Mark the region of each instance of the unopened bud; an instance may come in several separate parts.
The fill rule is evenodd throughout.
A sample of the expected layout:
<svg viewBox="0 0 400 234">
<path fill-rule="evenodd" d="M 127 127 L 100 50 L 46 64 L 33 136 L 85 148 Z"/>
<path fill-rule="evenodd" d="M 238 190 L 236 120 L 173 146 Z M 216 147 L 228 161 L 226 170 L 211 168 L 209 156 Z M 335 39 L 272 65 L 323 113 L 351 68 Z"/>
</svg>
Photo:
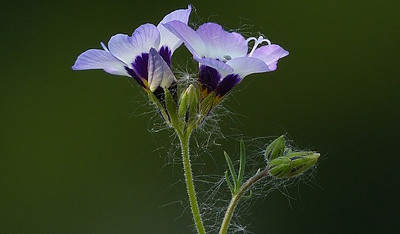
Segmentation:
<svg viewBox="0 0 400 234">
<path fill-rule="evenodd" d="M 310 168 L 315 165 L 320 155 L 319 153 L 313 152 L 307 151 L 309 152 L 293 152 L 288 154 L 284 156 L 281 156 L 269 162 L 269 173 L 273 176 L 279 178 L 290 178 L 301 174 Z"/>
<path fill-rule="evenodd" d="M 274 159 L 283 155 L 285 148 L 285 140 L 283 135 L 279 137 L 272 142 L 270 144 L 267 148 L 264 155 L 267 160 L 270 161 Z"/>
<path fill-rule="evenodd" d="M 180 101 L 178 113 L 180 118 L 186 120 L 184 121 L 188 122 L 189 118 L 194 117 L 196 114 L 198 110 L 199 96 L 199 90 L 198 90 L 192 85 L 191 85 L 182 93 Z"/>
</svg>

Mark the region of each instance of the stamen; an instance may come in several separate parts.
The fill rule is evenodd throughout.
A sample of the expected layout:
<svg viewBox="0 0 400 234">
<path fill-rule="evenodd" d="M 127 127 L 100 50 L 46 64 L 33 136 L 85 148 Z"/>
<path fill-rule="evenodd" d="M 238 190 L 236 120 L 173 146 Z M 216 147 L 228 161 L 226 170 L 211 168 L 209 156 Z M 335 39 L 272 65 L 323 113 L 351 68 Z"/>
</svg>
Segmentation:
<svg viewBox="0 0 400 234">
<path fill-rule="evenodd" d="M 252 40 L 254 40 L 254 44 L 252 49 L 248 56 L 251 57 L 254 52 L 257 48 L 258 46 L 264 42 L 265 42 L 269 45 L 271 45 L 271 42 L 266 38 L 261 37 L 263 36 L 259 36 L 257 40 L 255 37 L 250 37 L 245 41 L 248 43 Z"/>
<path fill-rule="evenodd" d="M 104 50 L 108 52 L 110 51 L 108 49 L 103 42 L 100 43 Z"/>
</svg>

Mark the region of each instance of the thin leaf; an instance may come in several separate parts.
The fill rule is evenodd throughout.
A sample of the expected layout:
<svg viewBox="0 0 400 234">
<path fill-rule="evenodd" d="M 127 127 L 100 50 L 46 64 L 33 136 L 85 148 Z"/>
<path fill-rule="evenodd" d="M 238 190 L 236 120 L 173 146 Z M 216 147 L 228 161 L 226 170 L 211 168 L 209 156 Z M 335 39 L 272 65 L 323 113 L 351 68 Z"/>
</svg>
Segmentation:
<svg viewBox="0 0 400 234">
<path fill-rule="evenodd" d="M 225 158 L 227 162 L 232 178 L 233 181 L 235 186 L 233 187 L 237 188 L 237 182 L 236 178 L 237 178 L 235 170 L 232 162 L 228 154 L 224 151 Z"/>
<path fill-rule="evenodd" d="M 249 195 L 243 196 L 243 198 L 248 199 L 250 199 L 251 198 L 253 194 L 252 190 L 250 190 L 249 193 Z"/>
<path fill-rule="evenodd" d="M 229 179 L 228 172 L 229 171 L 225 171 L 225 179 L 230 190 L 232 195 L 234 195 L 236 191 L 235 192 L 232 184 Z"/>
<path fill-rule="evenodd" d="M 244 175 L 245 169 L 246 159 L 246 155 L 245 146 L 243 140 L 241 140 L 240 143 L 240 163 L 239 172 L 237 180 L 238 181 L 238 185 L 239 187 L 242 183 Z"/>
</svg>

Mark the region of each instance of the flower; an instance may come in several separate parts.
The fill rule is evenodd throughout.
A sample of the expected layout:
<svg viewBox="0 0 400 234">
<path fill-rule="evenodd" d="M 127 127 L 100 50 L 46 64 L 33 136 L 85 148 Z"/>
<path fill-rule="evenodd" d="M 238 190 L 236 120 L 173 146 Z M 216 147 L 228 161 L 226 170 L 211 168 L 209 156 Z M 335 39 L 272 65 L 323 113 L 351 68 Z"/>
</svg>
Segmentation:
<svg viewBox="0 0 400 234">
<path fill-rule="evenodd" d="M 289 54 L 288 52 L 278 45 L 269 43 L 270 41 L 261 37 L 257 38 L 251 37 L 246 40 L 241 34 L 234 32 L 227 32 L 220 25 L 211 22 L 203 24 L 195 31 L 184 23 L 174 20 L 163 25 L 186 44 L 185 45 L 193 55 L 194 59 L 198 61 L 200 65 L 200 71 L 198 80 L 205 91 L 210 92 L 215 92 L 221 97 L 231 90 L 234 86 L 242 81 L 244 77 L 250 74 L 273 71 L 277 68 L 277 61 Z M 249 53 L 248 43 L 254 39 L 254 45 Z M 264 42 L 269 44 L 258 48 L 258 46 Z"/>
<path fill-rule="evenodd" d="M 80 54 L 72 68 L 74 70 L 102 69 L 110 74 L 128 76 L 133 78 L 144 88 L 153 92 L 160 88 L 166 87 L 170 87 L 176 80 L 170 68 L 171 64 L 171 57 L 173 53 L 182 43 L 180 39 L 174 35 L 163 26 L 166 23 L 173 20 L 181 23 L 185 25 L 188 23 L 189 16 L 191 12 L 190 4 L 187 9 L 182 9 L 174 11 L 164 17 L 162 21 L 156 26 L 148 23 L 140 26 L 134 31 L 131 37 L 124 34 L 117 34 L 111 37 L 108 43 L 108 48 L 102 43 L 103 50 L 97 49 L 90 49 Z"/>
</svg>

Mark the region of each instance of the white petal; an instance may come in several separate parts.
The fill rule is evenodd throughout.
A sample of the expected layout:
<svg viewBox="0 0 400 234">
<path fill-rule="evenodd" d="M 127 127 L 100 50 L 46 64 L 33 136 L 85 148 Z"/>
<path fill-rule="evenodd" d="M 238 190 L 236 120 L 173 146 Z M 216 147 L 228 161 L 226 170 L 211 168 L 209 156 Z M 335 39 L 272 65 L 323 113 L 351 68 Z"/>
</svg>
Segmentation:
<svg viewBox="0 0 400 234">
<path fill-rule="evenodd" d="M 159 23 L 157 27 L 160 33 L 160 37 L 161 39 L 160 43 L 160 47 L 164 46 L 168 46 L 168 47 L 172 52 L 182 44 L 182 41 L 176 36 L 164 27 L 163 24 L 175 20 L 179 21 L 187 25 L 192 8 L 190 4 L 187 9 L 180 9 L 172 12 L 164 17 L 162 21 Z"/>
<path fill-rule="evenodd" d="M 108 43 L 109 50 L 113 56 L 114 56 L 125 63 L 126 64 L 131 68 L 131 64 L 136 56 L 137 56 L 136 48 L 131 44 L 129 36 L 124 34 L 117 34 L 113 36 L 112 36 Z"/>
<path fill-rule="evenodd" d="M 72 68 L 74 70 L 81 70 L 98 69 L 102 69 L 111 74 L 129 76 L 125 69 L 125 64 L 116 58 L 111 54 L 107 51 L 96 49 L 91 49 L 86 51 L 79 55 L 75 63 Z"/>
<path fill-rule="evenodd" d="M 149 55 L 148 68 L 148 79 L 149 87 L 152 92 L 156 90 L 159 86 L 169 88 L 172 83 L 175 79 L 176 80 L 170 68 L 167 64 L 154 48 L 151 48 Z"/>
<path fill-rule="evenodd" d="M 193 55 L 195 57 L 200 58 L 205 56 L 206 54 L 206 48 L 203 41 L 202 40 L 194 30 L 185 24 L 179 21 L 175 20 L 162 25 L 166 28 L 185 43 L 185 45 Z"/>
<path fill-rule="evenodd" d="M 236 32 L 231 33 L 226 31 L 219 25 L 215 23 L 205 23 L 198 28 L 196 32 L 201 38 L 206 46 L 207 52 L 209 53 L 205 57 L 217 58 L 221 60 L 226 59 L 231 59 L 246 56 L 248 51 L 248 46 L 244 37 Z"/>
<path fill-rule="evenodd" d="M 270 71 L 269 68 L 266 63 L 259 59 L 250 57 L 239 57 L 241 58 L 237 58 L 227 61 L 227 64 L 231 66 L 234 70 L 234 73 L 239 75 L 242 79 L 246 76 L 250 74 L 256 73 L 260 73 Z"/>
<path fill-rule="evenodd" d="M 134 31 L 130 40 L 131 43 L 135 49 L 136 56 L 142 53 L 149 53 L 150 49 L 153 48 L 157 48 L 159 47 L 160 39 L 160 34 L 157 28 L 157 27 L 152 24 L 144 24 L 140 26 Z"/>
</svg>

